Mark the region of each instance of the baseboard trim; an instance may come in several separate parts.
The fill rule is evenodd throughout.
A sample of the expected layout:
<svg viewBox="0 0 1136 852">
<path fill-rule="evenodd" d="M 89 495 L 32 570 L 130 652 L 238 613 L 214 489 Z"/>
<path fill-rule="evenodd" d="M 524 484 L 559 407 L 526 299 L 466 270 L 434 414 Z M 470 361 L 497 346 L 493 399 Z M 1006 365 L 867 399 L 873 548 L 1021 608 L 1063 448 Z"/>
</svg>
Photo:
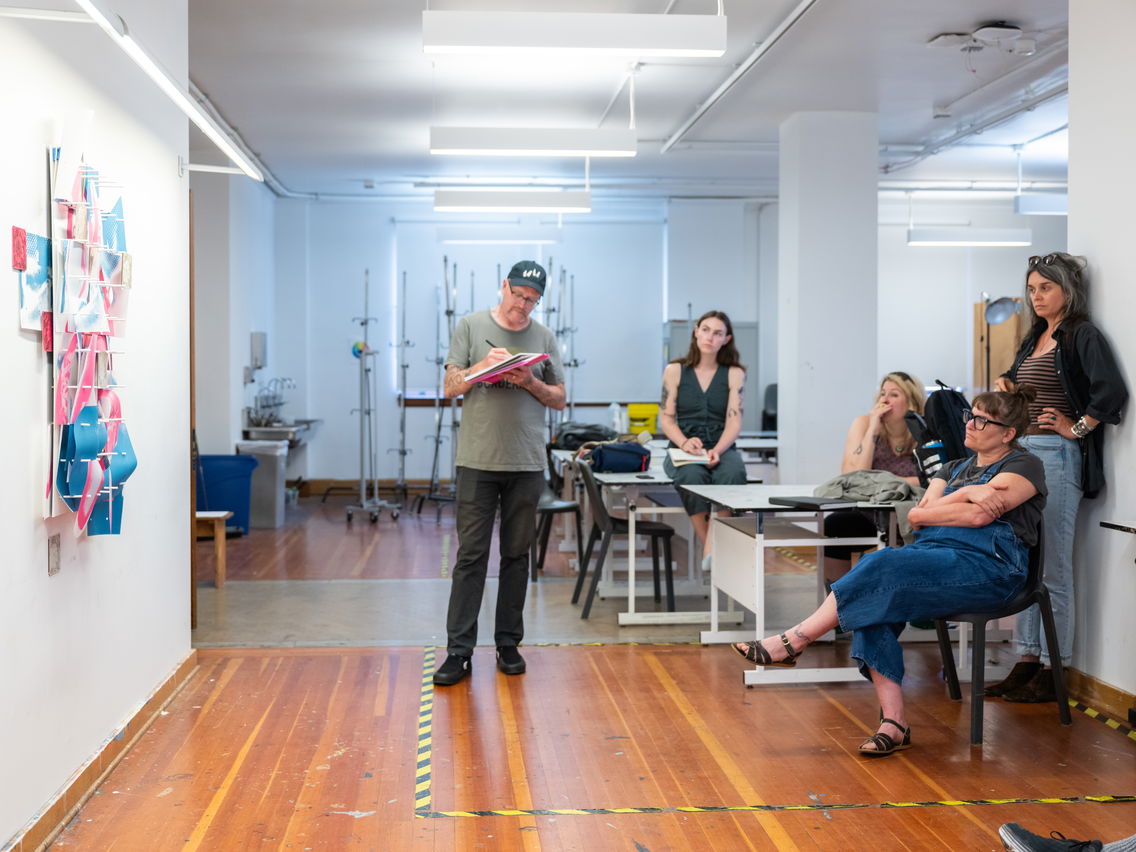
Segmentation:
<svg viewBox="0 0 1136 852">
<path fill-rule="evenodd" d="M 1129 711 L 1136 706 L 1136 696 L 1101 681 L 1076 669 L 1067 668 L 1067 688 L 1071 698 L 1126 726 L 1129 724 Z"/>
<path fill-rule="evenodd" d="M 315 478 L 304 480 L 300 486 L 300 496 L 305 497 L 322 495 L 330 488 L 358 494 L 359 484 L 359 479 L 348 480 L 344 479 Z M 416 493 L 425 493 L 429 491 L 430 485 L 430 479 L 408 479 L 406 483 L 408 491 Z M 379 479 L 379 491 L 396 491 L 399 482 L 395 479 Z M 450 484 L 447 479 L 439 483 L 443 488 Z"/>
<path fill-rule="evenodd" d="M 197 650 L 193 649 L 186 657 L 153 692 L 117 733 L 106 740 L 92 757 L 67 780 L 54 799 L 42 808 L 17 835 L 1 848 L 3 852 L 42 852 L 50 845 L 107 776 L 146 730 L 169 701 L 174 698 L 197 667 Z"/>
</svg>

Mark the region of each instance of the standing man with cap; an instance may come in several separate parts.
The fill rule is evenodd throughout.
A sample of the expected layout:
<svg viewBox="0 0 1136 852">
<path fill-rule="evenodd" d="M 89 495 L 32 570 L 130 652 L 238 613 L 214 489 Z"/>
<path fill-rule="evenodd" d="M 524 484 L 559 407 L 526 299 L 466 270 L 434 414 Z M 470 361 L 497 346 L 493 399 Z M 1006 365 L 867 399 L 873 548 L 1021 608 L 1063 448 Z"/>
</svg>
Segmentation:
<svg viewBox="0 0 1136 852">
<path fill-rule="evenodd" d="M 447 614 L 448 657 L 432 678 L 436 685 L 454 685 L 471 673 L 471 659 L 477 636 L 477 623 L 487 572 L 493 524 L 499 508 L 501 517 L 499 533 L 500 567 L 494 631 L 498 669 L 511 676 L 525 672 L 525 662 L 517 648 L 523 637 L 523 612 L 529 579 L 528 555 L 535 528 L 537 503 L 545 485 L 545 409 L 563 410 L 566 398 L 561 360 L 554 333 L 529 316 L 546 291 L 546 271 L 532 260 L 515 263 L 501 287 L 501 301 L 494 309 L 468 314 L 457 324 L 445 364 L 444 393 L 450 399 L 464 395 L 457 453 L 456 516 L 459 544 Z M 495 382 L 469 382 L 466 377 L 521 352 L 547 353 L 548 360 L 507 371 Z"/>
</svg>

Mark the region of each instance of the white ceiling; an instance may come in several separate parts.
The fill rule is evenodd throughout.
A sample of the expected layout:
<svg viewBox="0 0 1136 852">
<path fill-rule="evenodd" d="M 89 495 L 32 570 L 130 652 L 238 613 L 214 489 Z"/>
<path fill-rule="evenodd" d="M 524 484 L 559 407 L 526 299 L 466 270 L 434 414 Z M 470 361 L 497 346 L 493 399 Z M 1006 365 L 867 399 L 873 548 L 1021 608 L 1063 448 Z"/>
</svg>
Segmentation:
<svg viewBox="0 0 1136 852">
<path fill-rule="evenodd" d="M 802 0 L 725 0 L 729 35 L 728 52 L 719 59 L 644 61 L 634 75 L 638 157 L 591 161 L 590 178 L 596 196 L 756 196 L 776 192 L 778 126 L 795 111 L 850 110 L 879 112 L 882 181 L 1015 180 L 1015 146 L 1052 134 L 1022 151 L 1025 180 L 1064 182 L 1066 157 L 1065 106 L 1067 0 L 820 0 L 664 155 L 659 148 Z M 429 126 L 626 126 L 629 116 L 626 60 L 577 62 L 572 65 L 427 56 L 421 50 L 421 0 L 189 0 L 190 77 L 262 161 L 284 190 L 296 193 L 397 197 L 426 193 L 430 185 L 492 179 L 582 184 L 585 168 L 580 160 L 432 157 L 427 151 Z M 431 0 L 429 8 L 714 14 L 715 0 Z M 973 52 L 926 44 L 940 32 L 969 32 L 992 19 L 1011 22 L 1038 41 L 1035 56 L 1019 56 L 994 46 Z M 1049 94 L 1051 99 L 940 154 L 920 159 L 920 152 L 978 123 L 1016 109 L 1031 98 Z M 193 162 L 222 163 L 223 158 L 202 135 L 192 139 Z M 948 105 L 950 116 L 935 118 L 935 108 Z"/>
</svg>

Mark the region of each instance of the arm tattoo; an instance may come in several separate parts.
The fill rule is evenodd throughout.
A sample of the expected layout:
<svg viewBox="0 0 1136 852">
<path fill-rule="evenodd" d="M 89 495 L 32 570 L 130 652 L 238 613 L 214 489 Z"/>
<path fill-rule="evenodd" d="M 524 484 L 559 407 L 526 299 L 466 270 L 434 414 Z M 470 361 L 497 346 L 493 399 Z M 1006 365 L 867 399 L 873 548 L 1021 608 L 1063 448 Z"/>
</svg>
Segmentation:
<svg viewBox="0 0 1136 852">
<path fill-rule="evenodd" d="M 863 451 L 862 443 L 857 446 L 853 452 L 854 455 L 861 455 Z"/>
<path fill-rule="evenodd" d="M 661 396 L 660 409 L 665 409 L 667 403 L 668 397 L 667 389 L 665 383 L 662 387 Z"/>
<path fill-rule="evenodd" d="M 444 379 L 444 384 L 445 390 L 456 394 L 461 386 L 465 383 L 464 378 L 464 371 L 455 365 L 450 365 L 447 369 Z"/>
</svg>

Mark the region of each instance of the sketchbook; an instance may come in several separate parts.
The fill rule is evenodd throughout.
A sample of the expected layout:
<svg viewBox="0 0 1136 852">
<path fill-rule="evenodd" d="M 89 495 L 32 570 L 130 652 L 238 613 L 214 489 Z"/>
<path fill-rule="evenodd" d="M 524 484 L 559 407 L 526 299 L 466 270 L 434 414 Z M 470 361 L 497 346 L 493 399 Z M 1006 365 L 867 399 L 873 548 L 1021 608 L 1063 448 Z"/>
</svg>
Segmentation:
<svg viewBox="0 0 1136 852">
<path fill-rule="evenodd" d="M 480 371 L 469 374 L 465 380 L 470 383 L 485 382 L 496 382 L 500 375 L 513 369 L 534 364 L 546 360 L 549 356 L 545 353 L 518 353 L 509 358 L 491 365 Z"/>
<path fill-rule="evenodd" d="M 858 507 L 858 501 L 842 498 L 803 496 L 775 496 L 767 498 L 771 504 L 784 505 L 812 511 L 854 508 Z"/>
<path fill-rule="evenodd" d="M 707 454 L 696 455 L 684 451 L 678 448 L 669 448 L 667 452 L 673 465 L 679 467 L 689 464 L 709 464 L 709 458 Z"/>
</svg>

